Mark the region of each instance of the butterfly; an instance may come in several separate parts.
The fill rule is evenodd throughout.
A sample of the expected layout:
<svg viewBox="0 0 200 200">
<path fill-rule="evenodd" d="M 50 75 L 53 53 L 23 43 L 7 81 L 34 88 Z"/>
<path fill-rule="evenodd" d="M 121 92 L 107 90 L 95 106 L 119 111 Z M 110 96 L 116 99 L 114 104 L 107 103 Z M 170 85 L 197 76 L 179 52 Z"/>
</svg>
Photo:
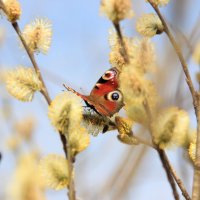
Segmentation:
<svg viewBox="0 0 200 200">
<path fill-rule="evenodd" d="M 123 100 L 123 96 L 119 88 L 118 77 L 119 79 L 119 72 L 117 68 L 113 67 L 105 72 L 98 81 L 95 85 L 91 92 L 88 96 L 79 93 L 73 89 L 69 87 L 64 84 L 64 86 L 67 90 L 72 92 L 83 99 L 85 101 L 86 105 L 93 109 L 95 112 L 103 116 L 110 117 L 112 116 L 120 110 L 124 105 Z"/>
</svg>

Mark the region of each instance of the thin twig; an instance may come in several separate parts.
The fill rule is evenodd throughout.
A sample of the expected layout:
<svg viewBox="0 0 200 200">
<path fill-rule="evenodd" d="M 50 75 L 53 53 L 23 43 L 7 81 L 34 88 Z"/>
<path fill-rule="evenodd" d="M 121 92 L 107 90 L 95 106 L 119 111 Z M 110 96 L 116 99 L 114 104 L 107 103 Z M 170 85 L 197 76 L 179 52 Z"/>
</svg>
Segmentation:
<svg viewBox="0 0 200 200">
<path fill-rule="evenodd" d="M 191 199 L 188 193 L 187 192 L 187 191 L 183 184 L 181 180 L 177 175 L 174 169 L 170 163 L 168 158 L 165 152 L 163 152 L 163 156 L 166 161 L 166 162 L 168 165 L 170 171 L 174 178 L 176 182 L 179 186 L 180 190 L 181 188 L 182 193 L 186 200 L 191 200 Z"/>
<path fill-rule="evenodd" d="M 164 153 L 165 153 L 164 150 L 162 150 L 158 148 L 157 149 L 156 148 L 157 152 L 159 155 L 161 161 L 165 170 L 168 180 L 169 181 L 173 191 L 174 198 L 177 200 L 179 200 L 180 199 L 176 188 L 175 182 L 172 175 L 167 163 L 166 158 L 165 160 Z"/>
<path fill-rule="evenodd" d="M 113 24 L 118 36 L 119 42 L 121 46 L 120 53 L 122 57 L 123 57 L 126 64 L 130 63 L 129 62 L 129 58 L 126 47 L 122 34 L 121 29 L 119 22 L 113 22 Z"/>
<path fill-rule="evenodd" d="M 196 151 L 195 171 L 194 176 L 193 185 L 192 200 L 199 200 L 200 198 L 200 189 L 199 191 L 200 185 L 200 97 L 199 93 L 195 90 L 188 68 L 187 64 L 183 56 L 182 52 L 180 48 L 170 31 L 167 24 L 158 7 L 150 0 L 147 1 L 151 4 L 151 5 L 159 17 L 164 27 L 164 30 L 168 37 L 171 43 L 174 48 L 179 59 L 183 70 L 186 77 L 186 81 L 190 91 L 193 100 L 193 104 L 197 120 L 197 132 Z"/>
<path fill-rule="evenodd" d="M 67 142 L 66 140 L 67 151 L 68 155 L 67 156 L 68 160 L 67 158 L 68 166 L 69 177 L 68 192 L 69 200 L 76 200 L 76 194 L 74 184 L 74 175 L 72 174 L 74 174 L 73 170 L 74 172 L 74 168 L 73 164 L 75 160 L 74 161 L 74 156 L 72 154 L 71 148 L 68 141 L 70 141 L 69 135 L 70 137 L 69 133 L 66 134 Z"/>
<path fill-rule="evenodd" d="M 149 129 L 152 139 L 152 143 L 154 144 L 155 148 L 155 149 L 159 155 L 161 161 L 164 169 L 165 169 L 166 174 L 169 182 L 172 189 L 172 190 L 175 200 L 179 200 L 179 196 L 176 188 L 175 182 L 173 178 L 172 174 L 169 167 L 168 168 L 168 164 L 167 161 L 163 155 L 164 151 L 159 148 L 154 142 L 154 129 L 152 125 L 152 121 L 153 119 L 152 115 L 148 102 L 147 98 L 146 98 L 143 105 L 144 105 L 145 110 L 147 114 L 149 122 L 148 120 L 148 123 Z"/>
<path fill-rule="evenodd" d="M 138 169 L 147 150 L 147 147 L 145 146 L 143 146 L 139 153 L 138 152 L 137 156 L 133 162 L 135 162 L 134 163 L 129 170 L 123 171 L 126 173 L 122 176 L 125 178 L 121 179 L 120 180 L 120 186 L 118 187 L 116 192 L 114 193 L 112 198 L 110 199 L 117 200 L 125 199 L 125 195 L 127 194 L 128 185 L 129 186 L 133 180 L 134 175 L 135 176 Z"/>
</svg>

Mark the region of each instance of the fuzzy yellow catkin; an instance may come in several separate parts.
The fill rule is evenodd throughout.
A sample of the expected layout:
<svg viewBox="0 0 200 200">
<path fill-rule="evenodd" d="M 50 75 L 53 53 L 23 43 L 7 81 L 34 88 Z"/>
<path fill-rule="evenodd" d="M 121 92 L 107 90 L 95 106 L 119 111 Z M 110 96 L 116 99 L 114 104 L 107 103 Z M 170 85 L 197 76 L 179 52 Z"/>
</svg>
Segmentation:
<svg viewBox="0 0 200 200">
<path fill-rule="evenodd" d="M 51 103 L 49 107 L 49 110 L 48 115 L 51 122 L 54 127 L 63 134 L 65 134 L 69 141 L 68 145 L 70 146 L 73 156 L 82 151 L 89 145 L 90 141 L 90 137 L 85 128 L 81 126 L 82 124 L 82 114 L 83 110 L 78 97 L 73 94 L 65 92 L 63 92 L 55 97 L 55 98 Z"/>
<path fill-rule="evenodd" d="M 16 0 L 2 0 L 4 4 L 6 12 L 5 14 L 6 14 L 8 19 L 10 22 L 14 22 L 20 18 L 21 14 L 21 10 L 20 3 Z"/>
<path fill-rule="evenodd" d="M 20 137 L 16 136 L 11 136 L 13 137 L 8 138 L 6 142 L 6 145 L 8 149 L 14 152 L 16 152 L 20 146 L 22 141 Z"/>
<path fill-rule="evenodd" d="M 50 188 L 57 190 L 61 190 L 62 189 L 67 188 L 68 182 L 68 164 L 66 159 L 62 156 L 53 154 L 50 154 L 44 158 L 40 161 L 39 168 L 39 172 L 41 176 L 42 177 L 43 177 L 45 185 Z"/>
<path fill-rule="evenodd" d="M 148 121 L 148 116 L 144 106 L 144 101 L 148 100 L 149 107 L 150 107 L 152 111 L 156 109 L 155 108 L 158 99 L 156 91 L 153 84 L 150 80 L 145 79 L 145 78 L 142 74 L 138 73 L 136 69 L 132 65 L 128 65 L 122 71 L 120 75 L 120 88 L 122 92 L 124 97 L 125 109 L 127 114 L 130 119 L 136 122 L 140 123 L 144 125 L 147 125 Z"/>
<path fill-rule="evenodd" d="M 159 112 L 159 114 L 155 120 L 153 125 L 154 127 L 154 142 L 162 149 L 168 148 L 181 146 L 184 145 L 186 136 L 189 128 L 189 117 L 187 112 L 176 107 L 170 107 Z"/>
<path fill-rule="evenodd" d="M 116 116 L 118 117 L 115 117 L 115 120 L 119 134 L 118 136 L 117 136 L 119 140 L 123 143 L 131 145 L 135 145 L 139 144 L 138 140 L 134 136 L 132 130 L 133 122 L 129 119 L 120 117 Z"/>
<path fill-rule="evenodd" d="M 81 127 L 77 127 L 76 130 L 75 130 L 70 133 L 69 134 L 69 144 L 71 149 L 72 157 L 76 156 L 79 153 L 86 149 L 90 143 L 90 137 L 85 128 Z"/>
<path fill-rule="evenodd" d="M 133 16 L 133 12 L 131 8 L 131 1 L 129 0 L 102 0 L 101 2 L 100 11 L 106 15 L 112 22 L 117 23 L 122 20 L 126 18 L 131 18 Z"/>
<path fill-rule="evenodd" d="M 189 156 L 191 160 L 195 163 L 196 157 L 196 141 L 194 141 L 190 143 L 188 150 Z"/>
<path fill-rule="evenodd" d="M 48 51 L 50 47 L 52 38 L 52 29 L 50 21 L 47 19 L 41 19 L 37 18 L 32 22 L 31 23 L 26 25 L 22 33 L 25 40 L 30 50 L 33 52 L 46 54 Z"/>
<path fill-rule="evenodd" d="M 120 52 L 121 50 L 121 44 L 119 42 L 118 37 L 115 31 L 114 30 L 110 30 L 109 33 L 109 43 L 111 50 L 109 56 L 109 61 L 112 66 L 118 68 L 120 72 L 121 70 L 126 63 L 125 59 L 124 58 L 121 54 Z M 130 39 L 124 36 L 123 35 L 123 39 L 126 47 L 127 54 L 129 55 L 129 59 L 131 59 L 131 55 L 133 55 L 132 51 L 132 44 Z"/>
<path fill-rule="evenodd" d="M 146 0 L 147 2 L 151 2 L 157 6 L 166 6 L 169 2 L 171 0 Z"/>
<path fill-rule="evenodd" d="M 36 152 L 32 152 L 28 154 L 23 154 L 19 156 L 16 165 L 16 169 L 15 169 L 13 178 L 8 187 L 8 199 L 23 200 L 33 199 L 36 200 L 45 200 L 44 187 L 43 179 L 40 176 L 38 172 L 38 153 Z"/>
<path fill-rule="evenodd" d="M 61 131 L 62 134 L 67 134 L 71 132 L 77 128 L 78 127 L 80 127 L 81 122 L 82 118 L 82 114 L 83 110 L 79 98 L 73 94 L 67 92 L 63 92 L 55 97 L 55 98 L 51 103 L 49 107 L 48 114 L 50 120 L 53 126 L 59 131 Z"/>
<path fill-rule="evenodd" d="M 137 21 L 136 26 L 136 30 L 142 35 L 148 37 L 152 37 L 157 34 L 161 34 L 164 30 L 164 27 L 161 21 L 157 15 L 153 13 L 149 13 L 151 14 L 143 14 Z"/>
<path fill-rule="evenodd" d="M 24 101 L 32 101 L 34 94 L 36 91 L 40 91 L 42 88 L 42 84 L 38 77 L 38 76 L 32 68 L 29 68 L 20 66 L 20 67 L 15 68 L 17 69 L 8 70 L 6 74 L 6 79 L 5 77 L 7 91 L 13 96 L 19 100 Z"/>
<path fill-rule="evenodd" d="M 14 124 L 14 128 L 19 137 L 20 137 L 28 141 L 30 141 L 32 137 L 33 133 L 36 123 L 36 122 L 35 118 L 31 116 L 27 116 L 27 117 L 22 119 L 18 121 Z"/>
<path fill-rule="evenodd" d="M 193 55 L 193 59 L 199 66 L 200 64 L 200 42 L 198 42 L 195 48 Z"/>
<path fill-rule="evenodd" d="M 154 70 L 155 66 L 155 49 L 153 44 L 149 38 L 144 38 L 138 39 L 140 38 L 135 38 L 131 39 L 131 38 L 124 37 L 124 40 L 126 48 L 129 58 L 130 65 L 135 68 L 138 72 L 143 74 L 144 73 L 149 72 Z M 110 64 L 114 67 L 118 68 L 120 72 L 123 69 L 126 64 L 124 58 L 120 53 L 120 51 L 121 45 L 119 44 L 117 36 L 115 32 L 111 30 L 110 32 L 109 30 L 109 42 L 111 50 L 110 53 L 109 58 Z"/>
</svg>

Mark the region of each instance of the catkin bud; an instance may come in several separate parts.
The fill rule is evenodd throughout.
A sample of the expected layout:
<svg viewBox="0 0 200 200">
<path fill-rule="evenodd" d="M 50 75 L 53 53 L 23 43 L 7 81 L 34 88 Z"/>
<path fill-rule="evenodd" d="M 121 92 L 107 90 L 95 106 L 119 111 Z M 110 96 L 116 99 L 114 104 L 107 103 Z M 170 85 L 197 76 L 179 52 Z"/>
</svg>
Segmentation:
<svg viewBox="0 0 200 200">
<path fill-rule="evenodd" d="M 21 10 L 20 3 L 16 0 L 3 0 L 3 1 L 5 8 L 7 17 L 10 22 L 14 22 L 19 19 L 21 14 Z"/>
<path fill-rule="evenodd" d="M 200 41 L 196 46 L 193 54 L 193 58 L 195 62 L 199 65 L 200 65 Z"/>
<path fill-rule="evenodd" d="M 122 20 L 126 18 L 131 18 L 133 16 L 133 12 L 131 8 L 131 1 L 129 0 L 102 0 L 101 2 L 101 6 L 100 8 L 101 12 L 105 14 L 112 22 L 117 23 Z"/>
<path fill-rule="evenodd" d="M 124 118 L 120 117 L 116 117 L 115 120 L 119 134 L 118 136 L 117 136 L 119 140 L 123 143 L 131 145 L 135 145 L 139 144 L 138 140 L 134 136 L 132 130 L 133 122 L 131 120 Z"/>
<path fill-rule="evenodd" d="M 196 141 L 190 143 L 188 151 L 189 155 L 189 156 L 194 163 L 195 163 L 196 157 Z"/>
<path fill-rule="evenodd" d="M 166 6 L 169 2 L 171 0 L 147 0 L 145 1 L 149 1 L 153 3 L 154 5 L 159 6 Z"/>
<path fill-rule="evenodd" d="M 35 19 L 33 22 L 25 26 L 23 33 L 23 36 L 30 50 L 33 52 L 39 53 L 40 52 L 44 54 L 46 54 L 48 51 L 49 50 L 52 38 L 52 30 L 50 21 L 47 19 Z"/>
<path fill-rule="evenodd" d="M 55 97 L 55 98 L 51 103 L 49 107 L 48 115 L 50 120 L 52 124 L 57 130 L 62 132 L 63 134 L 67 134 L 71 132 L 78 127 L 79 127 L 82 119 L 82 112 L 83 110 L 78 97 L 73 94 L 65 92 L 63 92 Z"/>
<path fill-rule="evenodd" d="M 186 111 L 179 109 L 175 107 L 170 107 L 172 108 L 165 109 L 159 113 L 159 114 L 156 120 L 155 118 L 154 131 L 155 129 L 154 136 L 154 142 L 159 145 L 159 147 L 163 149 L 168 148 L 174 146 L 181 146 L 184 144 L 186 135 L 188 131 L 189 125 L 189 117 Z"/>
<path fill-rule="evenodd" d="M 13 96 L 19 100 L 24 101 L 32 101 L 33 97 L 35 92 L 38 91 L 42 90 L 42 84 L 38 77 L 38 76 L 32 68 L 20 67 L 17 68 L 12 70 L 9 70 L 6 75 L 6 87 L 9 93 Z"/>
<path fill-rule="evenodd" d="M 56 190 L 60 190 L 66 188 L 68 184 L 69 180 L 68 177 L 68 167 L 67 160 L 62 156 L 51 154 L 47 156 L 40 161 L 39 169 L 40 169 L 39 171 L 41 175 L 44 179 L 45 183 L 46 186 Z"/>
<path fill-rule="evenodd" d="M 142 35 L 148 37 L 152 37 L 157 34 L 161 34 L 164 30 L 163 24 L 162 23 L 158 16 L 156 14 L 150 13 L 152 14 L 145 14 L 141 16 L 138 20 L 136 24 L 136 30 Z"/>
</svg>

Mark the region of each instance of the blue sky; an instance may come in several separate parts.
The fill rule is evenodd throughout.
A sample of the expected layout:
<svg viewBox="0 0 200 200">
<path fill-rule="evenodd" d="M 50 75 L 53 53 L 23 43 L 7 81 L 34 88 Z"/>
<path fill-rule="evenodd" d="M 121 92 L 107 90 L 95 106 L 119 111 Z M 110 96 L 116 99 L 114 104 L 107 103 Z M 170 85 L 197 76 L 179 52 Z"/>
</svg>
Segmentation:
<svg viewBox="0 0 200 200">
<path fill-rule="evenodd" d="M 99 10 L 100 2 L 92 0 L 82 1 L 72 1 L 60 0 L 56 1 L 40 0 L 32 1 L 21 1 L 23 13 L 19 24 L 22 28 L 36 17 L 42 17 L 50 19 L 53 25 L 53 38 L 50 50 L 47 55 L 37 55 L 36 59 L 39 65 L 50 94 L 52 98 L 63 90 L 62 84 L 65 83 L 77 90 L 88 94 L 104 71 L 110 68 L 108 55 L 109 51 L 108 36 L 108 31 L 113 25 L 104 17 L 100 15 Z M 129 147 L 118 142 L 115 132 L 91 138 L 91 144 L 89 148 L 78 156 L 76 164 L 77 174 L 76 182 L 78 196 L 82 197 L 87 192 L 93 193 L 106 183 L 113 170 L 117 167 L 119 160 L 123 158 L 124 154 Z M 172 199 L 169 186 L 157 155 L 155 151 L 149 150 L 146 154 L 137 171 L 137 175 L 134 179 L 132 186 L 127 193 L 126 200 L 136 199 L 141 200 L 149 199 L 150 200 L 160 199 L 165 200 Z M 63 154 L 61 144 L 58 135 L 50 124 L 47 115 L 47 105 L 43 98 L 40 94 L 36 94 L 33 102 L 29 103 L 22 103 L 16 100 L 11 99 L 14 111 L 14 115 L 18 118 L 32 114 L 36 116 L 38 125 L 34 139 L 44 155 L 51 153 L 56 153 Z M 19 42 L 14 31 L 8 22 L 4 18 L 0 20 L 0 27 L 5 27 L 6 31 L 6 40 L 0 50 L 0 66 L 14 67 L 18 65 L 32 66 L 25 52 L 19 48 Z M 193 26 L 200 10 L 200 5 L 198 0 L 192 0 L 180 13 L 174 22 L 172 12 L 175 4 L 172 0 L 168 7 L 161 9 L 168 21 L 187 35 Z M 142 0 L 132 2 L 135 13 L 135 18 L 123 22 L 122 26 L 125 33 L 133 37 L 138 35 L 135 31 L 135 21 L 143 12 L 153 12 L 149 5 Z M 12 171 L 14 164 L 14 159 L 3 147 L 3 142 L 1 141 L 2 148 L 5 153 L 4 159 L 0 166 L 0 179 Z M 164 46 L 168 42 L 165 36 L 160 36 L 153 40 L 159 53 L 158 62 L 162 67 L 163 61 L 166 57 Z M 179 149 L 174 156 L 174 151 L 169 151 L 170 158 L 182 177 L 179 162 L 182 158 L 183 154 Z M 66 190 L 60 192 L 48 191 L 48 200 L 56 200 L 66 199 Z M 188 172 L 186 179 L 189 179 L 187 186 L 191 186 L 192 176 L 191 171 L 191 167 L 187 162 L 181 161 L 185 166 Z M 134 147 L 137 155 L 138 150 L 143 147 Z M 179 0 L 179 3 L 188 2 L 185 0 Z M 109 194 L 104 200 L 110 200 Z M 168 50 L 172 50 L 168 43 Z M 194 63 L 190 62 L 193 68 Z M 182 19 L 181 16 L 187 16 Z"/>
</svg>

